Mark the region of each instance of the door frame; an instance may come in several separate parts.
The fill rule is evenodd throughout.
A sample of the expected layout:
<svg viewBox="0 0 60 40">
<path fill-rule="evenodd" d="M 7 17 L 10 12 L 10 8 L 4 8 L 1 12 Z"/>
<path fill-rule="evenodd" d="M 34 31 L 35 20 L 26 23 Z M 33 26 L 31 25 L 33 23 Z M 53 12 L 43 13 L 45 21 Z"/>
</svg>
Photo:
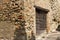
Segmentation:
<svg viewBox="0 0 60 40">
<path fill-rule="evenodd" d="M 38 6 L 34 5 L 35 9 L 35 11 L 40 12 L 41 11 L 45 12 L 46 16 L 46 33 L 49 33 L 50 29 L 49 23 L 48 19 L 49 21 L 48 16 L 48 14 L 49 10 Z"/>
</svg>

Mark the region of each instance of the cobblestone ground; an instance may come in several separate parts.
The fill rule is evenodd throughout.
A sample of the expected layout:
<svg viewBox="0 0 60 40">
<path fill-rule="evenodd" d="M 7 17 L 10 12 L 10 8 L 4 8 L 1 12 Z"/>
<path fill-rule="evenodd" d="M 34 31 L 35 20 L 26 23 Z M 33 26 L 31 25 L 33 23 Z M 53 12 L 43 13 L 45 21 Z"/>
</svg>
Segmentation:
<svg viewBox="0 0 60 40">
<path fill-rule="evenodd" d="M 55 33 L 44 34 L 40 35 L 36 40 L 60 40 L 60 32 L 53 32 Z"/>
</svg>

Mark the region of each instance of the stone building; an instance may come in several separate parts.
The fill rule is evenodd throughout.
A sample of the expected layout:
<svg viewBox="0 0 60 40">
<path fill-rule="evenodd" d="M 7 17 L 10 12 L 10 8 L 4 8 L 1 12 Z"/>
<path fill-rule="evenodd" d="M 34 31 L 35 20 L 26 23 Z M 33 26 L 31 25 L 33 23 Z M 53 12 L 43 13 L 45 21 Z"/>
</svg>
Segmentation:
<svg viewBox="0 0 60 40">
<path fill-rule="evenodd" d="M 60 4 L 59 6 L 60 2 L 59 0 L 0 0 L 0 40 L 36 40 L 36 36 L 37 36 L 44 32 L 48 33 L 53 32 L 57 31 L 56 30 L 56 28 L 57 30 L 60 24 L 60 18 L 59 20 L 60 16 Z"/>
</svg>

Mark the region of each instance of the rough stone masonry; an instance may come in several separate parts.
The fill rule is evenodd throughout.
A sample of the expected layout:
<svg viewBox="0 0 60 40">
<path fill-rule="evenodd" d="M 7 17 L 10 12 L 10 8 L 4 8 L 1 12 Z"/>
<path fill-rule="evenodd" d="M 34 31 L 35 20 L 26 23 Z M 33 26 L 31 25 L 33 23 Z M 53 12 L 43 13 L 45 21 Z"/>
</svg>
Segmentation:
<svg viewBox="0 0 60 40">
<path fill-rule="evenodd" d="M 50 29 L 50 32 L 55 31 L 58 26 L 59 24 L 60 26 L 60 18 L 59 20 L 60 16 L 60 7 L 59 2 L 60 4 L 59 0 L 37 0 L 39 1 L 35 0 L 0 0 L 0 40 L 35 40 L 36 32 L 36 15 L 34 5 L 44 8 L 51 10 L 50 11 L 47 15 L 48 22 L 47 25 Z"/>
<path fill-rule="evenodd" d="M 34 26 L 35 22 L 35 16 L 34 18 L 35 14 L 35 11 L 32 5 L 35 3 L 30 3 L 33 1 L 31 0 L 1 0 L 0 3 L 0 40 L 35 40 L 35 24 Z"/>
</svg>

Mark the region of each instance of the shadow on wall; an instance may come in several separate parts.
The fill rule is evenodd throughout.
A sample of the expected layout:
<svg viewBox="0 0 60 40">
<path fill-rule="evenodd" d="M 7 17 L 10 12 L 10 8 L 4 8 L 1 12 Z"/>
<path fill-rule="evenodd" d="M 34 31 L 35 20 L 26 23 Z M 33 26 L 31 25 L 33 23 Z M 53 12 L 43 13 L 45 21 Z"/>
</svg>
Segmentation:
<svg viewBox="0 0 60 40">
<path fill-rule="evenodd" d="M 16 29 L 15 32 L 15 36 L 14 40 L 27 40 L 26 37 L 26 33 L 25 30 Z M 24 34 L 21 32 L 25 32 Z"/>
<path fill-rule="evenodd" d="M 60 36 L 59 38 L 58 36 L 56 40 L 60 40 Z"/>
<path fill-rule="evenodd" d="M 33 34 L 33 30 L 31 33 L 32 37 L 31 35 L 31 40 L 36 40 L 35 37 L 34 32 Z"/>
<path fill-rule="evenodd" d="M 24 22 L 20 21 L 23 23 L 19 24 L 22 26 L 18 28 L 20 29 L 16 29 L 14 34 L 15 34 L 14 40 L 28 40 L 27 37 L 26 31 L 24 25 L 25 27 L 25 22 L 23 21 Z M 31 34 L 31 38 L 28 39 L 30 40 L 35 40 L 35 36 L 32 30 Z"/>
<path fill-rule="evenodd" d="M 60 31 L 60 26 L 59 24 L 56 30 L 59 31 Z"/>
<path fill-rule="evenodd" d="M 14 40 L 27 40 L 27 37 L 25 29 L 25 21 L 21 20 L 19 20 L 19 25 L 20 25 L 18 30 L 17 27 L 14 33 L 15 37 L 14 35 Z"/>
</svg>

